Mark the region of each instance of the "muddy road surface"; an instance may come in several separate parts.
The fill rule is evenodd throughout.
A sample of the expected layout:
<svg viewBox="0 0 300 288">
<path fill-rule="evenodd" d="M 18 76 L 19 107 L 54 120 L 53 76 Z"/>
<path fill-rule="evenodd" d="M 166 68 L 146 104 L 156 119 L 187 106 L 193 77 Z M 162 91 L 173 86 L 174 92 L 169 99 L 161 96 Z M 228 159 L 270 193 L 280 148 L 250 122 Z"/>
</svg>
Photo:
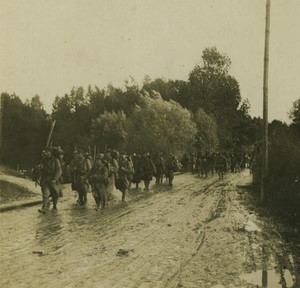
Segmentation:
<svg viewBox="0 0 300 288">
<path fill-rule="evenodd" d="M 204 180 L 190 174 L 182 174 L 175 177 L 174 186 L 170 187 L 165 184 L 158 186 L 153 185 L 149 192 L 133 189 L 129 192 L 127 205 L 120 203 L 121 193 L 114 192 L 116 199 L 106 210 L 96 212 L 91 193 L 86 207 L 75 206 L 76 198 L 71 190 L 65 188 L 64 197 L 60 199 L 58 211 L 39 216 L 38 206 L 1 213 L 1 239 L 0 248 L 1 258 L 0 271 L 0 287 L 154 287 L 212 287 L 216 288 L 229 287 L 300 287 L 298 260 L 288 249 L 272 222 L 266 216 L 256 214 L 248 204 L 248 192 L 240 186 L 250 181 L 249 171 L 238 174 L 227 174 L 223 180 L 214 176 Z"/>
</svg>

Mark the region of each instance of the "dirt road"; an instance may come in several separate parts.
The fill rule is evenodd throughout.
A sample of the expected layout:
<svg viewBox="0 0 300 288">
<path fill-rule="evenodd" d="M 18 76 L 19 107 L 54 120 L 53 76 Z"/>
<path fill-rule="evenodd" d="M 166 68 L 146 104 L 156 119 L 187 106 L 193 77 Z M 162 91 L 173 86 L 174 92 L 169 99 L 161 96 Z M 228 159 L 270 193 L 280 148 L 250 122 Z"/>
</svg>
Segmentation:
<svg viewBox="0 0 300 288">
<path fill-rule="evenodd" d="M 290 253 L 270 220 L 262 215 L 257 215 L 248 203 L 248 192 L 236 185 L 245 184 L 249 179 L 248 171 L 238 174 L 229 174 L 223 179 L 219 179 L 215 176 L 208 179 L 200 179 L 188 173 L 176 176 L 173 187 L 169 188 L 166 184 L 159 186 L 153 186 L 150 192 L 132 189 L 129 193 L 127 206 L 118 202 L 122 195 L 116 191 L 117 201 L 104 211 L 95 211 L 94 202 L 90 193 L 87 207 L 75 207 L 76 199 L 73 192 L 66 190 L 59 204 L 59 212 L 39 215 L 36 207 L 1 213 L 1 262 L 0 267 L 1 287 L 164 287 L 273 287 L 300 287 L 295 264 L 297 259 Z"/>
</svg>

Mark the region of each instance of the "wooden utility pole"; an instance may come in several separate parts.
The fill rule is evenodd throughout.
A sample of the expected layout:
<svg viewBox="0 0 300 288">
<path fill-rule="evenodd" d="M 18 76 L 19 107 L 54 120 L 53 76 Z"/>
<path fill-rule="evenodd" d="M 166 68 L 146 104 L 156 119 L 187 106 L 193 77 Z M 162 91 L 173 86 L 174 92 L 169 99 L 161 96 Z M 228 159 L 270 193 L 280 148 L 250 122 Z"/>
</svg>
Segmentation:
<svg viewBox="0 0 300 288">
<path fill-rule="evenodd" d="M 270 0 L 266 0 L 266 15 L 265 38 L 264 62 L 264 68 L 263 91 L 263 139 L 262 160 L 262 164 L 261 187 L 261 203 L 265 202 L 266 198 L 266 193 L 268 173 L 268 77 L 269 55 L 269 46 L 270 24 Z"/>
</svg>

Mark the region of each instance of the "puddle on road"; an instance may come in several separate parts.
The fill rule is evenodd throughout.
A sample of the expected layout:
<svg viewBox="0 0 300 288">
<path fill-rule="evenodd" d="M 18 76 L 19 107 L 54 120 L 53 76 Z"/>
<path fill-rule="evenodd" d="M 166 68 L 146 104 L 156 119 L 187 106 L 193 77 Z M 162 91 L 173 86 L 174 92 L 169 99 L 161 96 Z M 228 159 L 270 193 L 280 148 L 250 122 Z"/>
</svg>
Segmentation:
<svg viewBox="0 0 300 288">
<path fill-rule="evenodd" d="M 283 287 L 292 288 L 294 284 L 293 278 L 289 270 L 283 270 L 283 274 L 282 276 L 276 273 L 275 270 L 259 270 L 254 272 L 240 275 L 240 279 L 245 281 L 250 284 L 257 285 L 257 287 L 266 288 L 281 288 Z M 283 284 L 282 281 L 286 281 Z M 282 285 L 285 284 L 286 286 Z"/>
<path fill-rule="evenodd" d="M 281 287 L 289 288 L 293 288 L 296 280 L 288 269 L 281 269 L 285 266 L 280 266 L 279 271 L 274 269 L 274 262 L 276 262 L 272 253 L 270 255 L 270 248 L 266 245 L 262 245 L 261 250 L 261 269 L 254 271 L 250 273 L 245 273 L 241 274 L 239 278 L 249 284 L 255 285 L 255 287 L 262 288 L 283 288 Z M 294 258 L 290 255 L 286 258 L 291 259 Z M 254 229 L 256 225 L 251 221 L 255 225 L 250 227 Z M 281 262 L 278 258 L 277 261 Z M 257 249 L 258 245 L 255 245 Z"/>
</svg>

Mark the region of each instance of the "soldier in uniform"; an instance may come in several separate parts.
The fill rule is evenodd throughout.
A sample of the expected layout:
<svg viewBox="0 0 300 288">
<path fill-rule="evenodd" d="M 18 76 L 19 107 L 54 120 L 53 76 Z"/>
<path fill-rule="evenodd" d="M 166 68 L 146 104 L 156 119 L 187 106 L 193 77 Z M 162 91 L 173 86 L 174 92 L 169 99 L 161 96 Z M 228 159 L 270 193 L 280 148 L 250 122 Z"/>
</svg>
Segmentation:
<svg viewBox="0 0 300 288">
<path fill-rule="evenodd" d="M 208 177 L 209 165 L 209 153 L 207 152 L 205 152 L 204 156 L 203 154 L 202 163 L 202 170 L 201 175 L 205 177 L 206 178 Z"/>
<path fill-rule="evenodd" d="M 143 189 L 147 191 L 149 190 L 149 186 L 153 176 L 154 175 L 156 174 L 156 168 L 149 154 L 144 154 L 142 159 L 141 172 L 141 178 L 144 182 L 145 188 Z"/>
<path fill-rule="evenodd" d="M 96 157 L 95 161 L 92 168 L 84 178 L 84 180 L 90 179 L 93 189 L 93 195 L 97 206 L 96 210 L 100 210 L 100 206 L 102 203 L 102 209 L 105 209 L 106 206 L 108 201 L 107 193 L 108 181 L 108 174 L 109 174 L 107 166 L 104 161 L 104 154 L 98 154 Z"/>
<path fill-rule="evenodd" d="M 72 189 L 78 191 L 79 197 L 77 203 L 79 205 L 85 205 L 87 201 L 87 193 L 89 188 L 89 184 L 87 179 L 85 179 L 85 177 L 89 171 L 91 169 L 92 165 L 91 161 L 87 158 L 85 157 L 83 151 L 79 150 L 78 150 L 75 156 L 74 162 L 72 162 L 71 171 L 72 169 Z"/>
<path fill-rule="evenodd" d="M 227 166 L 227 162 L 226 158 L 223 153 L 218 153 L 216 159 L 215 167 L 218 174 L 219 178 L 223 178 L 226 171 Z"/>
<path fill-rule="evenodd" d="M 64 152 L 60 146 L 56 146 L 58 147 L 53 147 L 53 155 L 58 159 L 59 159 L 61 166 L 62 170 L 62 174 L 60 178 L 59 179 L 59 191 L 58 195 L 59 197 L 63 197 L 62 186 L 64 184 L 66 169 L 66 164 L 64 160 Z"/>
<path fill-rule="evenodd" d="M 139 183 L 141 182 L 141 175 L 142 163 L 141 156 L 138 154 L 134 154 L 133 157 L 133 162 L 134 172 L 133 176 L 132 183 L 136 184 L 136 189 L 140 188 L 139 187 Z"/>
<path fill-rule="evenodd" d="M 190 160 L 190 172 L 191 170 L 192 174 L 196 174 L 197 172 L 196 167 L 197 157 L 194 152 L 193 154 L 192 152 Z"/>
<path fill-rule="evenodd" d="M 183 167 L 183 169 L 185 172 L 189 172 L 190 163 L 191 161 L 190 157 L 188 153 L 185 153 L 182 158 L 181 162 Z"/>
<path fill-rule="evenodd" d="M 50 204 L 49 201 L 49 197 L 52 196 L 53 206 L 53 210 L 56 211 L 57 207 L 59 188 L 59 179 L 62 174 L 62 170 L 60 162 L 52 153 L 52 148 L 48 148 L 42 152 L 42 163 L 40 164 L 41 176 L 40 183 L 43 197 L 43 201 L 42 208 L 37 210 L 41 213 L 45 214 L 49 209 Z"/>
<path fill-rule="evenodd" d="M 128 184 L 130 183 L 128 177 L 130 175 L 134 172 L 133 171 L 131 164 L 128 160 L 127 156 L 125 155 L 121 155 L 119 163 L 118 178 L 116 181 L 116 189 L 120 190 L 122 193 L 122 202 L 125 202 L 126 200 L 126 193 L 129 188 L 130 185 Z"/>
<path fill-rule="evenodd" d="M 108 171 L 108 187 L 107 185 L 108 200 L 109 202 L 112 198 L 112 194 L 115 188 L 115 182 L 118 177 L 119 163 L 119 152 L 115 150 L 112 151 L 108 149 L 105 152 L 105 164 L 107 165 Z"/>
<path fill-rule="evenodd" d="M 178 165 L 176 157 L 170 154 L 169 154 L 167 158 L 165 168 L 166 166 L 166 178 L 167 176 L 169 186 L 172 186 L 173 184 L 174 176 L 174 172 L 178 171 Z"/>
<path fill-rule="evenodd" d="M 163 178 L 165 171 L 165 165 L 164 160 L 162 154 L 157 153 L 154 158 L 154 161 L 153 161 L 156 168 L 156 172 L 155 176 L 156 180 L 156 184 L 161 184 L 163 182 Z"/>
<path fill-rule="evenodd" d="M 198 152 L 197 154 L 195 170 L 197 174 L 198 177 L 200 177 L 203 169 L 203 156 L 202 152 Z"/>
<path fill-rule="evenodd" d="M 66 169 L 67 173 L 69 176 L 71 184 L 71 188 L 73 192 L 74 191 L 78 192 L 77 186 L 77 182 L 75 168 L 77 160 L 77 156 L 78 154 L 76 149 L 73 153 L 73 157 L 69 164 L 68 164 Z"/>
<path fill-rule="evenodd" d="M 214 165 L 215 163 L 214 154 L 210 152 L 208 155 L 208 168 L 212 176 L 214 175 L 214 169 L 215 169 Z"/>
<path fill-rule="evenodd" d="M 127 176 L 129 183 L 129 189 L 131 188 L 131 184 L 133 179 L 134 171 L 134 166 L 132 158 L 129 154 L 126 158 L 126 160 L 127 160 L 130 172 L 130 173 L 127 174 Z"/>
<path fill-rule="evenodd" d="M 244 160 L 245 168 L 249 168 L 250 158 L 249 154 L 246 152 L 244 154 Z"/>
</svg>

